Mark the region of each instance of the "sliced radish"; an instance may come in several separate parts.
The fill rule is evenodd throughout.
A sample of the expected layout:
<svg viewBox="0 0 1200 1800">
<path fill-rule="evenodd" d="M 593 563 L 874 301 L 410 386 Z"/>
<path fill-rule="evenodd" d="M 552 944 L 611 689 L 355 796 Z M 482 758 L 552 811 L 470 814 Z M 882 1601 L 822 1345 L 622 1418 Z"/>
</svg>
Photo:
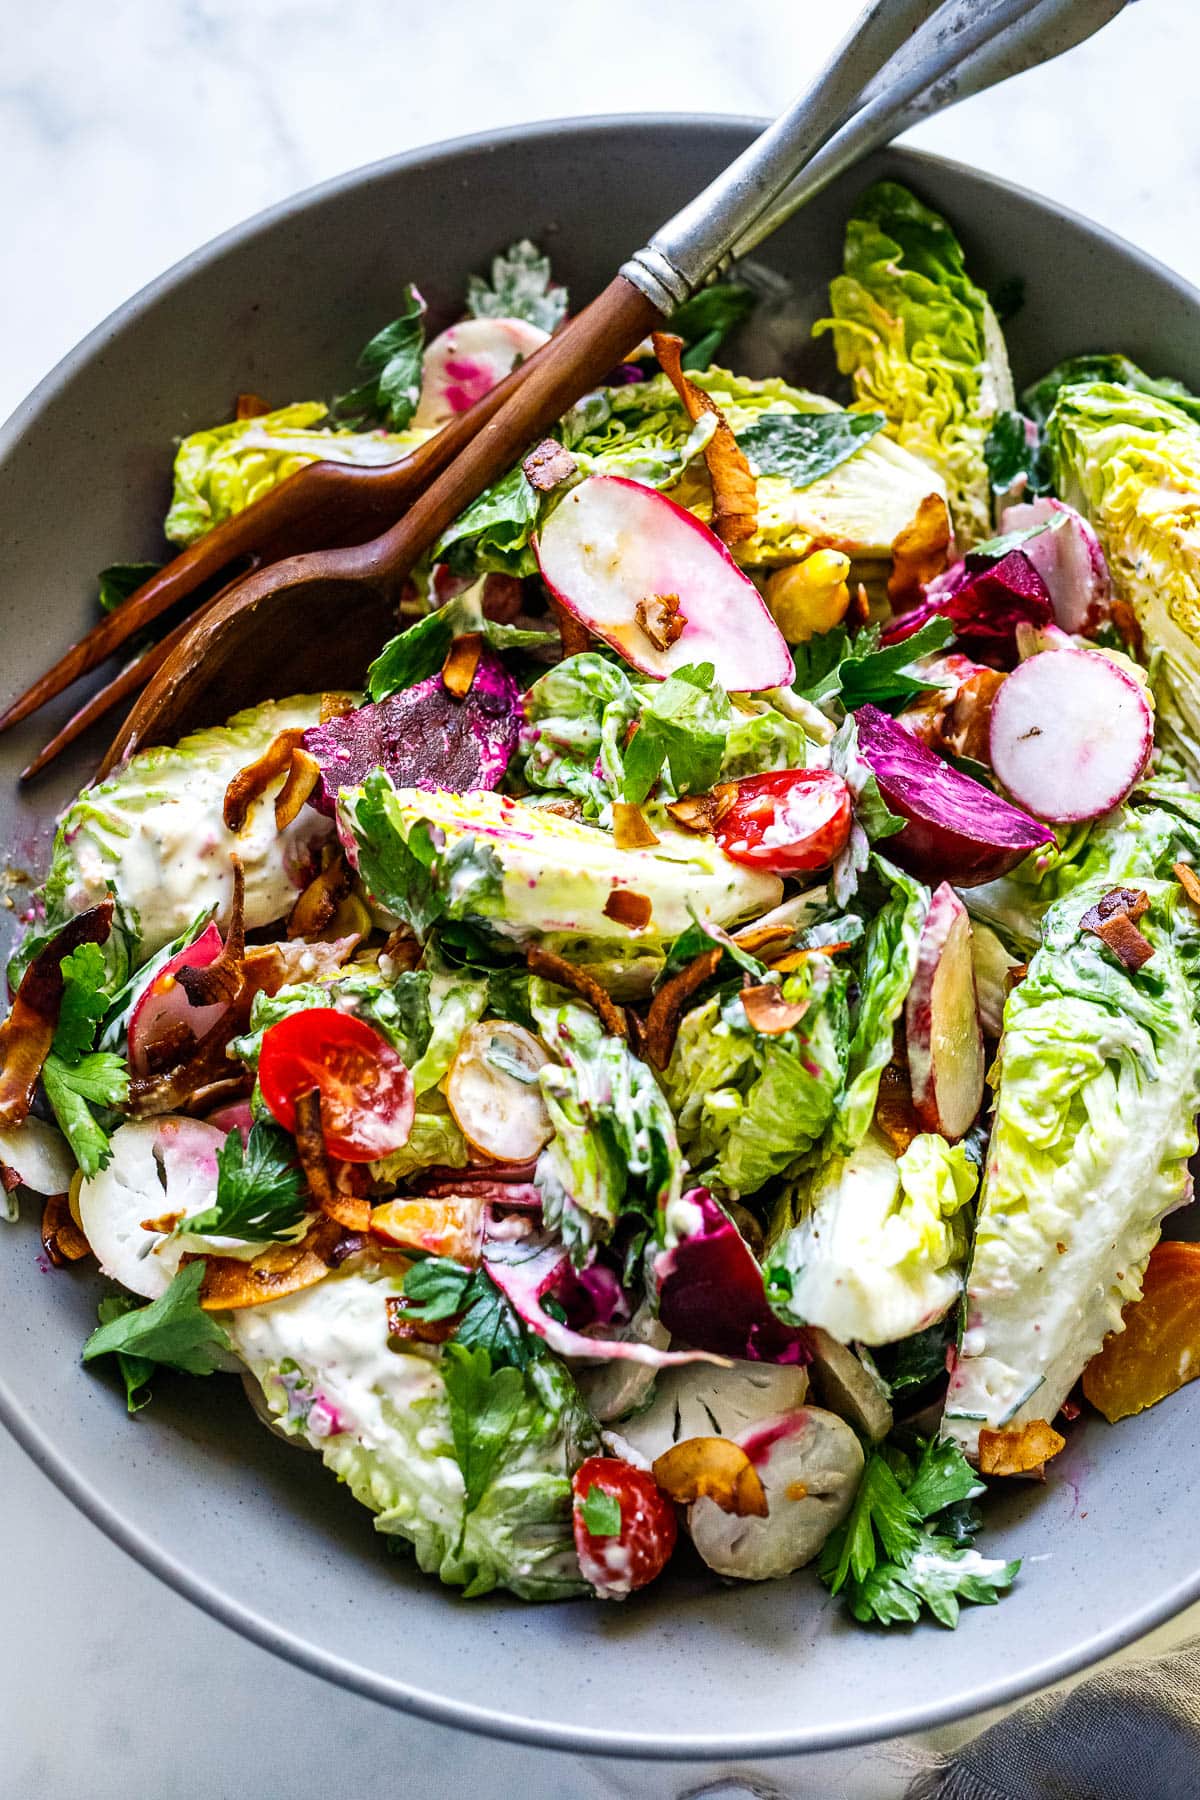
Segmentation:
<svg viewBox="0 0 1200 1800">
<path fill-rule="evenodd" d="M 1092 632 L 1109 612 L 1110 590 L 1108 566 L 1094 529 L 1075 509 L 1052 497 L 1005 508 L 998 525 L 1004 534 L 1052 524 L 1061 517 L 1065 521 L 1026 540 L 1021 547 L 1047 587 L 1057 625 L 1068 633 Z"/>
<path fill-rule="evenodd" d="M 217 1156 L 226 1141 L 222 1133 L 206 1122 L 170 1116 L 125 1123 L 112 1135 L 112 1159 L 103 1171 L 82 1183 L 78 1196 L 79 1220 L 103 1272 L 134 1293 L 156 1300 L 168 1287 L 189 1244 L 171 1235 L 167 1221 L 198 1213 L 213 1203 L 217 1186 Z M 146 1229 L 146 1220 L 161 1222 L 161 1228 Z"/>
<path fill-rule="evenodd" d="M 435 429 L 466 410 L 498 384 L 511 370 L 548 340 L 549 333 L 527 321 L 514 318 L 466 319 L 446 329 L 428 347 L 424 356 L 420 400 L 411 424 L 418 429 Z"/>
<path fill-rule="evenodd" d="M 60 1132 L 53 1126 L 31 1114 L 18 1126 L 0 1130 L 0 1168 L 14 1172 L 21 1185 L 37 1195 L 47 1196 L 67 1192 L 76 1171 L 75 1160 Z"/>
<path fill-rule="evenodd" d="M 203 968 L 215 962 L 222 952 L 223 940 L 215 923 L 210 923 L 204 932 L 191 944 L 169 959 L 145 987 L 133 1007 L 128 1026 L 129 1059 L 133 1072 L 139 1076 L 153 1071 L 155 1049 L 164 1045 L 184 1026 L 197 1042 L 217 1021 L 228 1007 L 227 1001 L 194 1007 L 176 977 L 179 970 L 185 967 Z"/>
<path fill-rule="evenodd" d="M 711 662 L 726 690 L 739 692 L 791 685 L 795 669 L 786 642 L 757 590 L 712 532 L 693 515 L 660 493 L 624 477 L 595 475 L 568 492 L 540 533 L 536 548 L 541 573 L 562 605 L 643 673 L 661 679 L 684 665 Z"/>
<path fill-rule="evenodd" d="M 494 1020 L 475 1024 L 464 1033 L 446 1079 L 445 1092 L 450 1111 L 469 1145 L 500 1161 L 519 1163 L 535 1158 L 554 1132 L 538 1079 L 540 1069 L 550 1060 L 540 1041 L 520 1025 Z"/>
<path fill-rule="evenodd" d="M 998 778 L 1017 801 L 1043 819 L 1066 823 L 1096 818 L 1121 802 L 1140 778 L 1153 748 L 1153 712 L 1140 683 L 1100 652 L 1073 649 L 1043 653 L 1027 659 L 1006 680 L 993 703 L 990 731 L 990 760 Z"/>
<path fill-rule="evenodd" d="M 886 840 L 885 854 L 929 883 L 951 878 L 960 887 L 982 884 L 1008 872 L 1034 848 L 1053 839 L 1050 830 L 976 781 L 948 765 L 873 704 L 865 704 L 856 711 L 859 752 L 872 769 L 887 807 L 908 821 L 902 831 Z M 1028 668 L 1048 659 L 1035 658 Z M 998 690 L 1002 695 L 1012 676 Z"/>
<path fill-rule="evenodd" d="M 917 962 L 905 1009 L 907 1053 L 914 1109 L 923 1127 L 953 1142 L 962 1137 L 974 1122 L 982 1102 L 985 1072 L 984 1051 L 975 987 L 971 923 L 963 902 L 945 881 L 933 893 L 919 942 Z"/>
</svg>

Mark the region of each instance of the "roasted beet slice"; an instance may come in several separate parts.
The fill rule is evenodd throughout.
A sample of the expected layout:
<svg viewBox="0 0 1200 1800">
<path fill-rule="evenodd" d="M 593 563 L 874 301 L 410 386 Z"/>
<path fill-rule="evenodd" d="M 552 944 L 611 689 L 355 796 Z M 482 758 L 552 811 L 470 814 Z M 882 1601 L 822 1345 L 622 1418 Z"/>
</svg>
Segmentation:
<svg viewBox="0 0 1200 1800">
<path fill-rule="evenodd" d="M 518 686 L 494 652 L 483 647 L 468 692 L 459 700 L 447 689 L 439 673 L 378 703 L 371 703 L 304 731 L 303 748 L 318 761 L 322 774 L 310 798 L 313 805 L 332 817 L 339 789 L 357 786 L 376 768 L 383 768 L 397 787 L 440 787 L 457 792 L 498 787 L 515 747 L 521 718 Z"/>
<path fill-rule="evenodd" d="M 1021 622 L 1043 627 L 1054 621 L 1049 589 L 1029 556 L 1015 548 L 998 559 L 974 552 L 927 586 L 925 600 L 889 623 L 882 634 L 886 643 L 898 642 L 909 636 L 932 617 L 944 616 L 955 626 L 957 642 L 982 660 L 1011 667 L 1017 662 L 1016 629 Z"/>
</svg>

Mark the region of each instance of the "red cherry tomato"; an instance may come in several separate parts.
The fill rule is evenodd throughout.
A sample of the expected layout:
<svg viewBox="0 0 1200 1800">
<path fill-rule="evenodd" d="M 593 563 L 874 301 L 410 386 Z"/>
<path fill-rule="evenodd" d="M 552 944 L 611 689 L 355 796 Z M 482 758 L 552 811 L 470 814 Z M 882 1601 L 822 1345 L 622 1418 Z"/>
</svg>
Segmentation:
<svg viewBox="0 0 1200 1800">
<path fill-rule="evenodd" d="M 621 1599 L 656 1578 L 669 1560 L 677 1538 L 675 1510 L 649 1473 L 615 1458 L 591 1457 L 581 1464 L 573 1479 L 575 1540 L 581 1573 L 602 1598 Z M 620 1511 L 620 1530 L 614 1534 L 592 1534 L 585 1521 L 584 1509 L 592 1488 L 617 1501 Z"/>
<path fill-rule="evenodd" d="M 377 1031 L 360 1019 L 332 1008 L 313 1008 L 291 1014 L 265 1030 L 257 1069 L 262 1095 L 270 1111 L 285 1129 L 295 1130 L 295 1097 L 316 1087 L 320 1094 L 325 1142 L 330 1155 L 352 1162 L 370 1162 L 401 1148 L 409 1139 L 414 1113 L 412 1077 L 396 1052 Z"/>
<path fill-rule="evenodd" d="M 844 780 L 831 770 L 785 770 L 746 778 L 736 782 L 737 797 L 715 827 L 715 836 L 725 854 L 739 864 L 783 875 L 818 869 L 832 863 L 848 841 L 852 821 L 850 792 Z"/>
</svg>

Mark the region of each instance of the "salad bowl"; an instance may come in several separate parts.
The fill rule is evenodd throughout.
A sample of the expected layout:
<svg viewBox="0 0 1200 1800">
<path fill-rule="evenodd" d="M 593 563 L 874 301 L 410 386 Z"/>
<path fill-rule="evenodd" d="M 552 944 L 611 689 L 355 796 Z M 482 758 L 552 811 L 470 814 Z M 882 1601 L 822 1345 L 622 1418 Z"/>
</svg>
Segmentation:
<svg viewBox="0 0 1200 1800">
<path fill-rule="evenodd" d="M 48 1272 L 28 1220 L 0 1244 L 0 1415 L 41 1467 L 111 1537 L 186 1596 L 267 1648 L 366 1695 L 443 1722 L 554 1748 L 670 1758 L 788 1754 L 910 1732 L 1017 1697 L 1123 1645 L 1200 1595 L 1187 1471 L 1200 1453 L 1200 1391 L 1188 1388 L 1130 1428 L 1080 1422 L 1047 1485 L 1013 1483 L 989 1505 L 988 1554 L 1025 1559 L 1020 1581 L 999 1609 L 968 1608 L 955 1634 L 932 1624 L 886 1633 L 858 1627 L 811 1581 L 720 1588 L 687 1564 L 625 1607 L 526 1606 L 498 1595 L 470 1603 L 426 1583 L 373 1536 L 347 1493 L 230 1400 L 226 1382 L 163 1383 L 151 1410 L 130 1420 L 115 1384 L 79 1367 L 100 1285 L 86 1272 Z M 106 321 L 19 409 L 0 440 L 0 521 L 6 690 L 17 691 L 90 620 L 97 567 L 158 553 L 166 444 L 223 414 L 238 390 L 280 397 L 335 389 L 348 378 L 347 352 L 392 312 L 404 282 L 419 279 L 434 319 L 449 319 L 466 277 L 502 245 L 529 235 L 546 247 L 577 302 L 596 291 L 635 242 L 750 140 L 751 121 L 687 118 L 570 121 L 464 140 L 362 170 L 285 204 L 197 253 Z M 1006 326 L 1018 386 L 1074 353 L 1105 347 L 1200 386 L 1199 295 L 1125 244 L 1018 189 L 936 159 L 893 150 L 843 177 L 770 242 L 754 277 L 768 297 L 738 348 L 742 369 L 828 389 L 833 362 L 809 328 L 824 312 L 848 211 L 869 180 L 891 175 L 954 221 L 976 274 L 993 291 L 1020 281 L 1025 300 Z M 15 776 L 56 714 L 4 739 L 0 821 L 9 850 L 10 942 L 16 939 L 24 876 L 44 873 L 55 811 L 86 777 L 95 742 L 43 784 L 18 790 Z"/>
</svg>

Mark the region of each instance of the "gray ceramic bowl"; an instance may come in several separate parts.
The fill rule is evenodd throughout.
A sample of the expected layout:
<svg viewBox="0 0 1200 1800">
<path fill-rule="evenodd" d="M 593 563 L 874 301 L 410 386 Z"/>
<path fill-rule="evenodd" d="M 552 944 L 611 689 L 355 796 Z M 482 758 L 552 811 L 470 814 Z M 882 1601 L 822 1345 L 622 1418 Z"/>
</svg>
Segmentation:
<svg viewBox="0 0 1200 1800">
<path fill-rule="evenodd" d="M 956 1634 L 935 1626 L 877 1634 L 852 1626 L 811 1577 L 737 1591 L 681 1576 L 624 1606 L 527 1607 L 500 1597 L 468 1604 L 387 1555 L 368 1518 L 317 1464 L 262 1430 L 233 1382 L 162 1379 L 151 1409 L 131 1422 L 111 1380 L 80 1368 L 77 1351 L 93 1321 L 98 1282 L 83 1273 L 42 1273 L 32 1220 L 0 1237 L 0 1413 L 40 1466 L 113 1538 L 182 1593 L 261 1644 L 362 1693 L 448 1723 L 556 1747 L 668 1757 L 791 1753 L 914 1730 L 1018 1696 L 1122 1645 L 1200 1595 L 1193 1499 L 1180 1470 L 1200 1466 L 1200 1384 L 1120 1428 L 1080 1424 L 1045 1489 L 1018 1488 L 991 1509 L 987 1551 L 1027 1559 L 1016 1591 L 996 1609 L 968 1609 Z M 226 415 L 235 390 L 253 389 L 282 402 L 344 387 L 357 346 L 393 312 L 401 283 L 416 277 L 437 313 L 452 314 L 468 271 L 526 233 L 548 246 L 576 302 L 598 289 L 647 232 L 747 143 L 752 124 L 731 119 L 638 118 L 539 126 L 423 151 L 346 177 L 280 207 L 197 253 L 114 315 L 44 381 L 0 438 L 0 623 L 5 651 L 1 698 L 15 692 L 91 621 L 96 571 L 110 561 L 158 554 L 173 437 Z M 984 281 L 1024 276 L 1027 301 L 1009 328 L 1019 382 L 1070 352 L 1109 346 L 1200 385 L 1200 295 L 1123 243 L 1017 189 L 934 159 L 894 152 L 844 179 L 767 247 L 765 260 L 795 285 L 795 313 L 745 346 L 744 366 L 819 379 L 829 373 L 805 338 L 839 258 L 841 223 L 867 178 L 892 172 L 953 218 Z M 53 809 L 85 774 L 84 762 L 19 795 L 14 776 L 66 704 L 0 743 L 0 840 L 15 862 L 41 869 Z"/>
</svg>

